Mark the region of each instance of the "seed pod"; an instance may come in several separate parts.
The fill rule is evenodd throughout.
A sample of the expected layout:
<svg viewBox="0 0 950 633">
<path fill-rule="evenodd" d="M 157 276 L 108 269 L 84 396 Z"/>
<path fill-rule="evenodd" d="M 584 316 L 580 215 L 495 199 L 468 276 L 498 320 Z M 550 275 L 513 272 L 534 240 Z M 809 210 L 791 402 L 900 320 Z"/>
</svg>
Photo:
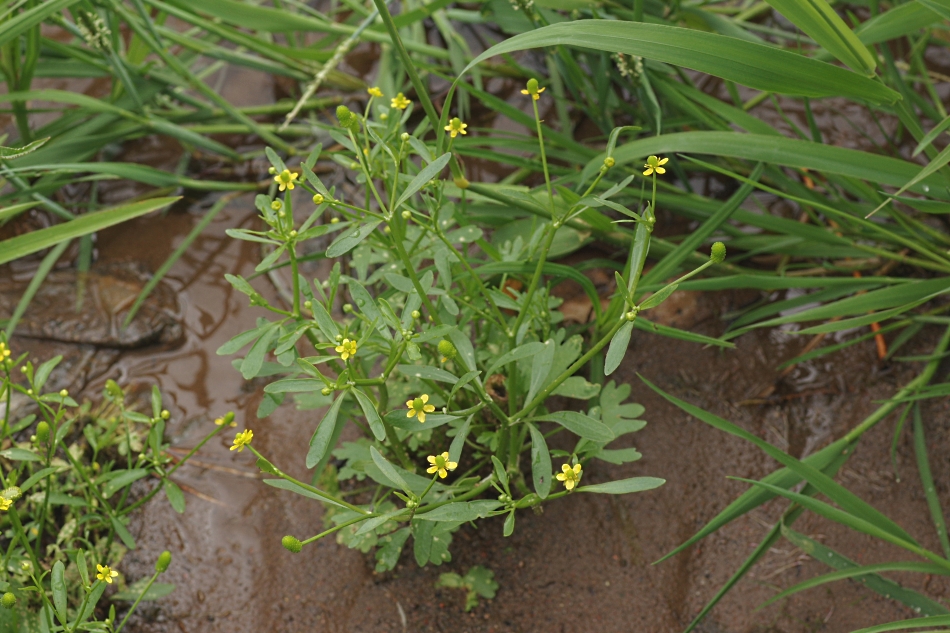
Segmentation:
<svg viewBox="0 0 950 633">
<path fill-rule="evenodd" d="M 12 609 L 16 604 L 17 600 L 15 595 L 10 592 L 5 592 L 0 600 L 0 605 L 7 609 Z"/>
<path fill-rule="evenodd" d="M 446 339 L 442 339 L 438 344 L 437 348 L 440 354 L 447 359 L 451 359 L 455 358 L 457 354 L 457 350 L 452 342 Z"/>
<path fill-rule="evenodd" d="M 293 536 L 289 535 L 283 537 L 281 542 L 283 547 L 289 551 L 293 553 L 299 553 L 302 549 L 302 544 L 300 540 Z"/>
<path fill-rule="evenodd" d="M 42 420 L 37 426 L 36 434 L 37 440 L 40 444 L 45 444 L 49 438 L 50 428 L 48 423 Z"/>
<path fill-rule="evenodd" d="M 711 248 L 711 254 L 710 258 L 713 262 L 717 263 L 721 263 L 725 259 L 726 255 L 726 245 L 722 242 L 715 242 Z"/>
<path fill-rule="evenodd" d="M 156 562 L 155 567 L 156 572 L 160 573 L 164 573 L 168 568 L 171 562 L 172 556 L 170 552 L 167 550 L 161 553 Z"/>
</svg>

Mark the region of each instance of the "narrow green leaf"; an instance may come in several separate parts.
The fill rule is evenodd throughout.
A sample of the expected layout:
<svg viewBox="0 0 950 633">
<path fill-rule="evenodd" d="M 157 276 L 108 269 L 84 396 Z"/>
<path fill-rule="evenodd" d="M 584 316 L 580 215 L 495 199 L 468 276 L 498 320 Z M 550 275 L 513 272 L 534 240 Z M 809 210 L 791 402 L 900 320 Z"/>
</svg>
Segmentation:
<svg viewBox="0 0 950 633">
<path fill-rule="evenodd" d="M 367 396 L 361 390 L 351 387 L 351 391 L 358 401 L 371 430 L 378 441 L 383 441 L 386 437 L 386 432 L 382 421 L 376 408 Z"/>
<path fill-rule="evenodd" d="M 336 430 L 338 423 L 338 414 L 345 394 L 341 394 L 328 409 L 312 437 L 310 443 L 310 447 L 306 459 L 306 465 L 309 470 L 322 461 L 329 450 L 334 436 L 337 435 Z"/>
<path fill-rule="evenodd" d="M 451 153 L 446 153 L 431 162 L 416 175 L 399 197 L 393 207 L 393 211 L 398 211 L 399 207 L 408 200 L 424 186 L 434 178 L 438 176 L 446 166 L 451 158 Z"/>
<path fill-rule="evenodd" d="M 163 486 L 163 490 L 170 504 L 175 511 L 180 514 L 184 513 L 186 508 L 186 503 L 184 495 L 179 486 L 169 479 L 166 479 Z"/>
<path fill-rule="evenodd" d="M 348 252 L 354 248 L 374 231 L 381 221 L 371 221 L 363 224 L 354 226 L 343 232 L 331 243 L 326 252 L 326 256 L 332 258 L 338 257 Z"/>
<path fill-rule="evenodd" d="M 388 460 L 380 454 L 374 446 L 370 446 L 370 453 L 373 461 L 377 467 L 390 482 L 394 488 L 400 488 L 409 494 L 410 489 L 407 483 Z"/>
<path fill-rule="evenodd" d="M 57 561 L 53 564 L 51 576 L 51 586 L 53 598 L 53 603 L 59 620 L 65 625 L 67 621 L 67 614 L 66 610 L 67 604 L 67 593 L 65 579 L 65 567 L 62 561 Z"/>
<path fill-rule="evenodd" d="M 532 476 L 535 491 L 542 500 L 548 497 L 552 483 L 552 467 L 550 453 L 543 435 L 533 424 L 526 422 L 531 436 L 531 454 Z"/>
<path fill-rule="evenodd" d="M 578 487 L 576 492 L 583 492 L 609 494 L 625 494 L 644 491 L 654 489 L 666 483 L 664 479 L 652 477 L 635 477 L 622 480 L 618 480 L 604 483 Z"/>
<path fill-rule="evenodd" d="M 605 359 L 604 372 L 605 377 L 611 375 L 620 365 L 628 349 L 634 323 L 631 321 L 627 321 L 620 328 L 611 339 Z"/>
<path fill-rule="evenodd" d="M 837 95 L 867 100 L 877 104 L 895 102 L 900 98 L 898 93 L 868 78 L 835 66 L 770 46 L 696 30 L 648 23 L 599 20 L 578 20 L 543 27 L 519 34 L 491 47 L 477 57 L 463 70 L 462 75 L 480 62 L 494 56 L 525 49 L 563 45 L 639 56 L 711 74 L 758 90 L 810 97 L 821 97 Z"/>
</svg>

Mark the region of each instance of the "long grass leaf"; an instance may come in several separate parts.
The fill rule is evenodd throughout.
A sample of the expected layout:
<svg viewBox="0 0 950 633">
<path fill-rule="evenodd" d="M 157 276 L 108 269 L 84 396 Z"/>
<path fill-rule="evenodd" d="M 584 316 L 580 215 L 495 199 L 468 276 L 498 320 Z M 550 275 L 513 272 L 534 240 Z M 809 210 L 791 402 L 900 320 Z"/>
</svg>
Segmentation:
<svg viewBox="0 0 950 633">
<path fill-rule="evenodd" d="M 493 56 L 525 49 L 561 45 L 640 56 L 710 74 L 753 88 L 778 93 L 811 97 L 842 96 L 866 100 L 878 104 L 895 102 L 900 98 L 898 93 L 868 78 L 835 66 L 770 46 L 705 32 L 663 25 L 602 20 L 581 20 L 551 25 L 517 35 L 490 48 L 474 59 L 466 68 L 466 72 L 480 62 Z"/>
<path fill-rule="evenodd" d="M 895 537 L 912 544 L 917 543 L 910 535 L 894 522 L 816 468 L 800 461 L 745 430 L 726 420 L 677 398 L 667 393 L 646 379 L 641 377 L 644 383 L 669 402 L 705 423 L 715 428 L 750 442 L 804 480 L 837 504 L 847 512 L 886 531 Z"/>
<path fill-rule="evenodd" d="M 937 495 L 927 452 L 927 446 L 919 404 L 914 406 L 914 445 L 918 468 L 928 505 L 945 557 L 950 558 L 950 540 L 948 536 L 946 523 L 939 499 Z"/>
<path fill-rule="evenodd" d="M 73 220 L 47 228 L 34 231 L 0 242 L 0 264 L 4 264 L 19 258 L 68 240 L 106 228 L 167 206 L 180 199 L 176 196 L 152 199 L 120 206 L 93 213 L 80 216 Z"/>
</svg>

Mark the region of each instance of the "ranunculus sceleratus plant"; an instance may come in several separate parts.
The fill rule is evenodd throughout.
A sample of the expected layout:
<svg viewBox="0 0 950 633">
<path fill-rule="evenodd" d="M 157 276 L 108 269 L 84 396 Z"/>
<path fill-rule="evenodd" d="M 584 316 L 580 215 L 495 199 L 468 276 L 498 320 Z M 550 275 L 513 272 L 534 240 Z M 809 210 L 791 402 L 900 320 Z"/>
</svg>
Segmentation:
<svg viewBox="0 0 950 633">
<path fill-rule="evenodd" d="M 593 484 L 585 483 L 598 462 L 621 464 L 639 459 L 641 454 L 618 439 L 643 427 L 642 406 L 624 402 L 631 388 L 602 380 L 620 365 L 638 314 L 663 302 L 677 286 L 673 283 L 635 304 L 634 300 L 655 220 L 656 177 L 665 173 L 666 158 L 647 157 L 643 182 L 653 184 L 653 195 L 639 214 L 609 200 L 640 174 L 632 175 L 608 187 L 602 180 L 614 164 L 611 154 L 621 128 L 611 134 L 602 168 L 576 191 L 552 186 L 537 105 L 545 90 L 532 78 L 523 91 L 533 106 L 545 186 L 535 195 L 513 188 L 504 191 L 535 211 L 516 238 L 492 246 L 477 219 L 482 201 L 453 157 L 452 146 L 469 125 L 454 117 L 445 125 L 446 151 L 438 156 L 429 142 L 404 130 L 413 105 L 402 93 L 387 99 L 380 88 L 371 88 L 363 116 L 340 105 L 331 138 L 346 150 L 332 158 L 354 170 L 361 195 L 352 198 L 324 185 L 312 170 L 322 150 L 319 146 L 295 169 L 269 150 L 274 194 L 256 197 L 264 230 L 231 229 L 231 237 L 261 243 L 270 249 L 257 268 L 258 273 L 288 266 L 293 287 L 283 306 L 267 301 L 245 278 L 228 275 L 228 280 L 268 316 L 218 350 L 227 355 L 251 346 L 237 366 L 245 378 L 278 377 L 267 385 L 258 416 L 268 416 L 291 392 L 302 409 L 326 407 L 315 427 L 301 420 L 301 432 L 310 435 L 306 466 L 314 471 L 313 482 L 302 482 L 281 471 L 254 447 L 252 430 L 238 432 L 233 449 L 254 452 L 268 484 L 325 502 L 329 529 L 304 539 L 286 535 L 282 544 L 293 553 L 327 534 L 366 552 L 375 546 L 378 571 L 392 569 L 411 534 L 418 564 L 446 562 L 452 532 L 465 522 L 506 514 L 503 535 L 514 532 L 516 512 L 576 493 L 622 494 L 660 487 L 664 480 L 645 476 Z M 558 268 L 548 261 L 559 232 L 575 230 L 588 208 L 613 208 L 636 226 L 624 272 L 617 274 L 617 292 L 607 308 L 592 300 L 593 322 L 567 328 L 551 290 Z M 310 279 L 301 274 L 300 260 L 308 242 L 331 235 L 326 257 L 339 258 L 326 279 Z M 371 483 L 360 496 L 341 496 L 338 482 L 349 478 Z M 360 427 L 364 437 L 335 448 L 347 423 Z M 294 208 L 293 192 L 301 187 L 313 197 L 304 214 Z M 717 242 L 711 259 L 686 277 L 725 258 L 725 247 Z M 578 373 L 589 365 L 595 369 L 587 378 Z"/>
</svg>

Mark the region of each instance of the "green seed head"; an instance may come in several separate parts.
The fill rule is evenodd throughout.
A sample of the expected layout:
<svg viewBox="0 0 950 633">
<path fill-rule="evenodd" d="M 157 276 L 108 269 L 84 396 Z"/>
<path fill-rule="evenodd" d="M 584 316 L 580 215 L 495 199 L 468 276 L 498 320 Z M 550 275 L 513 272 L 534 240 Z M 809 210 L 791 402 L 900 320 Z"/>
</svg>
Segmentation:
<svg viewBox="0 0 950 633">
<path fill-rule="evenodd" d="M 532 78 L 527 81 L 526 87 L 529 93 L 529 94 L 533 94 L 537 93 L 539 89 L 539 85 L 537 79 Z"/>
<path fill-rule="evenodd" d="M 344 105 L 339 105 L 336 111 L 336 115 L 341 126 L 342 127 L 350 130 L 356 132 L 359 125 L 359 119 L 351 110 Z"/>
<path fill-rule="evenodd" d="M 172 557 L 170 552 L 166 550 L 161 553 L 156 562 L 155 568 L 156 572 L 160 573 L 164 573 L 168 568 L 171 562 Z"/>
<path fill-rule="evenodd" d="M 450 359 L 455 358 L 457 354 L 457 350 L 452 342 L 446 339 L 442 339 L 438 344 L 437 348 L 440 354 L 444 357 Z"/>
<path fill-rule="evenodd" d="M 281 542 L 283 547 L 289 551 L 293 553 L 299 553 L 302 549 L 302 544 L 300 540 L 293 536 L 289 535 L 283 537 Z"/>
<path fill-rule="evenodd" d="M 48 441 L 50 429 L 49 425 L 46 421 L 41 421 L 37 426 L 36 435 L 38 443 L 44 444 Z"/>
<path fill-rule="evenodd" d="M 716 263 L 720 263 L 725 260 L 726 254 L 726 245 L 722 242 L 716 242 L 712 245 L 711 252 L 711 260 Z"/>
<path fill-rule="evenodd" d="M 0 605 L 7 609 L 12 609 L 16 604 L 17 600 L 15 595 L 10 592 L 5 592 L 0 600 Z"/>
</svg>

